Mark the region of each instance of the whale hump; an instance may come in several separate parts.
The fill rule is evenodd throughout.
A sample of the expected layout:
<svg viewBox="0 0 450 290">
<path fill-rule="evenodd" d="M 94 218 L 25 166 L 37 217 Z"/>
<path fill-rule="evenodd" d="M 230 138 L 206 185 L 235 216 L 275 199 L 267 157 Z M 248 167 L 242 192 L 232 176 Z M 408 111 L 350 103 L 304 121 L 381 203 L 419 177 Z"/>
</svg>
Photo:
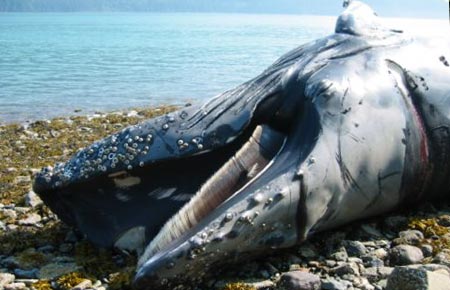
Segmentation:
<svg viewBox="0 0 450 290">
<path fill-rule="evenodd" d="M 387 33 L 398 32 L 398 31 L 387 28 L 383 22 L 369 5 L 359 1 L 352 1 L 346 0 L 343 5 L 346 8 L 337 19 L 335 30 L 336 33 L 350 34 L 351 35 L 376 37 Z"/>
</svg>

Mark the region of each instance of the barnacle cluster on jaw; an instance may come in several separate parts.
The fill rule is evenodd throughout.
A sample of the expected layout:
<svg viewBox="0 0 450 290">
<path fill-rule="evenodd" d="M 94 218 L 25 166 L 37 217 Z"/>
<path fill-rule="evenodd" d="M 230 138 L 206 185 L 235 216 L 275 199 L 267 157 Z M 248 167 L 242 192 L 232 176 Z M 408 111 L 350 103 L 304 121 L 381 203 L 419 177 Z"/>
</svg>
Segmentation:
<svg viewBox="0 0 450 290">
<path fill-rule="evenodd" d="M 57 164 L 55 168 L 49 167 L 45 168 L 41 171 L 40 176 L 48 184 L 52 184 L 52 188 L 58 188 L 63 186 L 75 178 L 81 178 L 88 179 L 103 172 L 107 172 L 108 169 L 127 170 L 132 170 L 138 167 L 143 167 L 145 164 L 140 157 L 147 156 L 151 153 L 151 148 L 158 125 L 162 123 L 161 128 L 165 131 L 169 130 L 170 124 L 176 121 L 175 117 L 170 114 L 167 114 L 152 121 L 152 124 L 135 125 L 125 129 L 101 141 L 98 141 L 85 149 L 78 151 L 74 158 L 69 162 L 65 164 Z M 204 148 L 202 137 L 198 136 L 188 140 L 178 139 L 174 145 L 181 151 L 186 149 L 191 146 L 199 151 Z M 180 118 L 186 118 L 187 114 L 184 110 L 180 115 Z M 182 122 L 181 127 L 186 124 Z"/>
</svg>

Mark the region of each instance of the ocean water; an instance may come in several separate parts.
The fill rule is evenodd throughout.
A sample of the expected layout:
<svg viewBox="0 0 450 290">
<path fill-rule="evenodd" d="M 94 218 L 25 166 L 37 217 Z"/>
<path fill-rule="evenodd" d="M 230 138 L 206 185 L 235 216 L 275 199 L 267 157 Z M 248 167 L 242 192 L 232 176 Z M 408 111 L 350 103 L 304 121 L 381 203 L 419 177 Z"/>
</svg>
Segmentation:
<svg viewBox="0 0 450 290">
<path fill-rule="evenodd" d="M 0 13 L 0 123 L 22 122 L 59 116 L 75 115 L 74 110 L 81 110 L 80 114 L 88 114 L 97 111 L 110 111 L 150 105 L 197 103 L 229 89 L 255 76 L 286 52 L 306 42 L 333 33 L 335 17 L 277 15 L 158 13 Z M 445 22 L 427 22 L 430 27 L 442 26 L 449 23 Z M 405 25 L 417 25 L 417 20 Z"/>
</svg>

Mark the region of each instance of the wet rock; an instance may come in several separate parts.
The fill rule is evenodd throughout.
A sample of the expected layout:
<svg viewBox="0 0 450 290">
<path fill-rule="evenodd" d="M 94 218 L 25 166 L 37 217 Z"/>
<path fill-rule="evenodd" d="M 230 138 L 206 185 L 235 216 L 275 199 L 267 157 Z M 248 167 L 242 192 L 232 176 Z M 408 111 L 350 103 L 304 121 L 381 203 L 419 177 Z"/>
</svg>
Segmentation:
<svg viewBox="0 0 450 290">
<path fill-rule="evenodd" d="M 320 278 L 316 275 L 307 272 L 299 271 L 292 271 L 294 272 L 289 272 L 282 275 L 280 279 L 279 286 L 287 290 L 317 290 L 321 289 L 321 282 Z"/>
<path fill-rule="evenodd" d="M 62 275 L 81 270 L 81 267 L 77 265 L 74 263 L 51 263 L 42 267 L 37 275 L 39 279 L 53 279 Z"/>
<path fill-rule="evenodd" d="M 34 226 L 36 226 L 42 219 L 42 218 L 39 214 L 35 213 L 31 213 L 24 219 L 19 220 L 19 225 Z"/>
<path fill-rule="evenodd" d="M 24 270 L 19 268 L 14 270 L 14 273 L 17 277 L 22 278 L 29 279 L 33 279 L 37 277 L 37 272 L 38 274 L 39 270 L 35 268 L 30 270 Z"/>
<path fill-rule="evenodd" d="M 408 267 L 396 267 L 393 272 L 389 277 L 387 283 L 386 290 L 446 290 L 450 289 L 450 276 L 435 272 L 427 271 L 423 269 L 419 269 Z"/>
<path fill-rule="evenodd" d="M 423 255 L 422 251 L 418 248 L 414 246 L 406 245 L 398 245 L 390 250 L 390 260 L 391 264 L 396 265 L 407 265 L 420 263 L 423 259 Z"/>
<path fill-rule="evenodd" d="M 28 192 L 25 197 L 25 204 L 33 208 L 37 207 L 43 204 L 43 202 L 40 198 L 35 192 L 31 190 L 31 191 Z"/>
<path fill-rule="evenodd" d="M 0 273 L 0 289 L 6 285 L 11 283 L 14 282 L 15 278 L 16 277 L 12 274 L 8 273 Z"/>
<path fill-rule="evenodd" d="M 368 252 L 367 248 L 360 242 L 358 241 L 350 241 L 348 240 L 343 243 L 347 253 L 350 256 L 360 257 Z"/>
<path fill-rule="evenodd" d="M 23 290 L 28 289 L 26 285 L 24 284 L 26 283 L 19 283 L 15 282 L 17 283 L 12 283 L 4 286 L 4 290 Z"/>
</svg>

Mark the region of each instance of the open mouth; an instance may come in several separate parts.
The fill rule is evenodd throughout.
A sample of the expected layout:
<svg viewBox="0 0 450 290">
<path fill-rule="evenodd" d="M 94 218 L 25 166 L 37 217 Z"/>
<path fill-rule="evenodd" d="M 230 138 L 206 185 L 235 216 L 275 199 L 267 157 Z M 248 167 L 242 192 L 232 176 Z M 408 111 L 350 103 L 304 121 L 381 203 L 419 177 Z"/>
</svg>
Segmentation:
<svg viewBox="0 0 450 290">
<path fill-rule="evenodd" d="M 179 238 L 190 229 L 196 225 L 216 208 L 238 192 L 243 189 L 260 175 L 260 173 L 267 169 L 282 147 L 285 140 L 285 135 L 273 129 L 266 125 L 258 125 L 254 129 L 251 135 L 229 159 L 215 172 L 202 185 L 190 201 L 181 208 L 162 228 L 157 235 L 151 242 L 141 260 L 144 262 Z"/>
</svg>

